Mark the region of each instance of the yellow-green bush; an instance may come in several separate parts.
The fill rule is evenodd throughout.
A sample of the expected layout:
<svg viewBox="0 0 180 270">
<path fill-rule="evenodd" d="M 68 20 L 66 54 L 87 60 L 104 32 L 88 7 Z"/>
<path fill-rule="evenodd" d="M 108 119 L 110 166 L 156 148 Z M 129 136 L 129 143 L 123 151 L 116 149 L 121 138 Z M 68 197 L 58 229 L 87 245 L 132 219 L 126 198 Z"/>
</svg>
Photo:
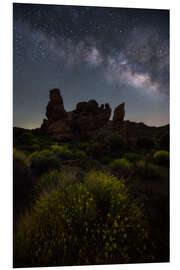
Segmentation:
<svg viewBox="0 0 180 270">
<path fill-rule="evenodd" d="M 87 170 L 92 170 L 92 169 L 96 170 L 100 170 L 101 168 L 101 163 L 97 160 L 93 159 L 89 157 L 87 157 L 83 159 L 81 163 L 81 168 Z"/>
<path fill-rule="evenodd" d="M 135 169 L 136 175 L 143 179 L 144 180 L 160 180 L 164 178 L 165 178 L 166 172 L 163 171 L 163 167 L 162 169 L 160 166 L 150 163 L 145 162 L 144 160 L 139 160 L 141 161 L 136 162 Z"/>
<path fill-rule="evenodd" d="M 63 160 L 63 159 L 65 160 L 72 159 L 73 155 L 72 153 L 66 145 L 62 146 L 63 145 L 52 145 L 51 148 L 52 152 L 57 155 L 57 156 Z"/>
<path fill-rule="evenodd" d="M 115 159 L 111 164 L 111 168 L 113 173 L 120 175 L 126 175 L 130 173 L 132 169 L 132 165 L 127 159 L 123 158 L 119 159 Z"/>
<path fill-rule="evenodd" d="M 42 175 L 41 175 L 40 179 L 37 180 L 35 185 L 34 186 L 34 191 L 36 195 L 36 196 L 40 194 L 42 192 L 53 190 L 58 190 L 56 189 L 62 190 L 66 188 L 67 186 L 78 182 L 78 179 L 76 179 L 76 174 L 68 168 L 69 169 L 63 168 L 65 169 L 61 169 L 61 171 L 55 170 L 51 170 L 46 173 Z"/>
<path fill-rule="evenodd" d="M 86 158 L 86 153 L 84 151 L 80 150 L 76 150 L 73 154 L 73 158 L 76 159 L 82 159 Z"/>
<path fill-rule="evenodd" d="M 43 191 L 46 190 L 56 189 L 59 185 L 60 179 L 60 172 L 57 170 L 52 170 L 42 175 L 37 181 L 35 185 L 34 186 L 34 190 L 37 196 L 39 194 Z"/>
<path fill-rule="evenodd" d="M 167 166 L 169 165 L 169 152 L 164 150 L 160 150 L 160 151 L 155 152 L 153 156 L 154 160 L 158 165 Z"/>
<path fill-rule="evenodd" d="M 131 162 L 134 162 L 141 159 L 142 157 L 142 155 L 140 154 L 129 152 L 124 154 L 124 158 L 125 158 Z"/>
<path fill-rule="evenodd" d="M 100 172 L 93 172 L 87 175 L 84 184 L 80 184 L 68 185 L 65 189 L 43 194 L 35 204 L 32 213 L 23 218 L 19 225 L 19 229 L 14 240 L 14 267 L 39 266 L 74 265 L 120 263 L 151 262 L 155 260 L 153 246 L 148 231 L 148 226 L 146 218 L 141 207 L 129 197 L 128 191 L 123 179 L 117 179 L 116 177 L 106 175 Z"/>
<path fill-rule="evenodd" d="M 46 150 L 42 150 L 44 151 L 39 151 L 33 152 L 33 153 L 29 155 L 28 159 L 30 163 L 30 166 L 34 174 L 40 175 L 50 170 L 55 169 L 59 169 L 60 167 L 60 163 L 58 159 L 53 153 L 52 151 Z"/>
</svg>

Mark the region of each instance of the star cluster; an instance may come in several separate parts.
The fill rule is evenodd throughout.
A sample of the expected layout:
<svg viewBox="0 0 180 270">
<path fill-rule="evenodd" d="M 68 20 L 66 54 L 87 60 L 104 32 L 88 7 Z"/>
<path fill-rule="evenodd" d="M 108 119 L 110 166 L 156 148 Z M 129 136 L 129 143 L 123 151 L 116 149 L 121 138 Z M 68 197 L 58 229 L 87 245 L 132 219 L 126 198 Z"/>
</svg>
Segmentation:
<svg viewBox="0 0 180 270">
<path fill-rule="evenodd" d="M 168 123 L 169 119 L 169 11 L 163 10 L 89 7 L 30 4 L 13 4 L 13 21 L 14 77 L 14 121 L 16 125 L 27 127 L 34 127 L 39 125 L 44 113 L 43 108 L 47 102 L 47 95 L 49 88 L 57 87 L 62 89 L 63 95 L 67 109 L 72 109 L 79 100 L 94 98 L 99 102 L 109 102 L 113 108 L 124 99 L 129 109 L 127 116 L 129 120 L 142 121 L 150 125 L 160 125 Z M 35 107 L 32 111 L 32 103 Z"/>
</svg>

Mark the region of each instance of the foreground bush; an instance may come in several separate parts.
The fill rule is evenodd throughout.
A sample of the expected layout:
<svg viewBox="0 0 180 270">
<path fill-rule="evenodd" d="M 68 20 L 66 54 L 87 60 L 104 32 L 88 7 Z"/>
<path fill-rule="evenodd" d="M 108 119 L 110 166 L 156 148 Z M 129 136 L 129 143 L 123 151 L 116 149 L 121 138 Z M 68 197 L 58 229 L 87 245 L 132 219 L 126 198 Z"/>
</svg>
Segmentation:
<svg viewBox="0 0 180 270">
<path fill-rule="evenodd" d="M 132 168 L 132 164 L 126 159 L 124 158 L 120 158 L 122 159 L 115 159 L 111 164 L 111 166 L 112 172 L 118 175 L 127 175 L 131 172 Z"/>
<path fill-rule="evenodd" d="M 154 160 L 158 165 L 167 166 L 169 165 L 169 152 L 164 150 L 160 150 L 160 151 L 155 152 L 154 157 L 153 155 Z"/>
<path fill-rule="evenodd" d="M 35 185 L 34 186 L 34 191 L 36 196 L 38 196 L 40 193 L 52 190 L 58 190 L 56 189 L 62 190 L 68 186 L 77 182 L 78 182 L 78 179 L 76 179 L 76 175 L 70 168 L 66 169 L 66 168 L 60 171 L 56 170 L 51 170 L 46 173 L 42 175 L 41 175 L 40 179 L 37 180 Z"/>
<path fill-rule="evenodd" d="M 48 150 L 44 150 L 39 152 L 38 151 L 34 152 L 33 153 L 29 155 L 28 159 L 30 163 L 30 167 L 31 167 L 33 173 L 37 175 L 40 175 L 50 170 L 55 169 L 59 169 L 60 167 L 60 163 L 56 156 L 50 151 Z"/>
<path fill-rule="evenodd" d="M 51 190 L 55 189 L 59 186 L 60 178 L 60 172 L 57 170 L 52 170 L 48 172 L 47 173 L 42 175 L 37 181 L 34 187 L 35 194 L 38 195 L 43 191 L 47 190 Z"/>
<path fill-rule="evenodd" d="M 137 202 L 132 201 L 129 197 L 128 191 L 123 179 L 121 179 L 98 172 L 91 172 L 86 178 L 84 184 L 79 184 L 69 185 L 63 190 L 59 190 L 49 193 L 43 194 L 35 204 L 32 213 L 24 217 L 19 224 L 18 232 L 15 236 L 14 243 L 14 267 L 37 266 L 77 265 L 90 264 L 127 263 L 144 262 L 151 262 L 155 260 L 153 248 L 153 244 L 148 233 L 148 224 L 142 209 Z"/>
</svg>

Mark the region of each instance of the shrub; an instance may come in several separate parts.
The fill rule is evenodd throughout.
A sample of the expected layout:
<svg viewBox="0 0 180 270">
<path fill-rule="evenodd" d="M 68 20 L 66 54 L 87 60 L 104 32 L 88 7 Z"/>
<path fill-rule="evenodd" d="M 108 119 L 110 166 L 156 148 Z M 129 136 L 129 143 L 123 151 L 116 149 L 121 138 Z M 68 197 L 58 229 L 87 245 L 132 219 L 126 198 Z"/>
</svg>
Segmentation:
<svg viewBox="0 0 180 270">
<path fill-rule="evenodd" d="M 145 161 L 144 160 L 140 160 L 136 162 L 135 167 L 136 174 L 141 177 L 144 177 L 146 174 L 146 169 L 147 165 Z"/>
<path fill-rule="evenodd" d="M 130 161 L 130 162 L 134 162 L 142 158 L 142 155 L 140 154 L 134 153 L 128 152 L 130 153 L 125 153 L 124 158 Z"/>
<path fill-rule="evenodd" d="M 145 162 L 144 160 L 141 160 L 136 163 L 135 168 L 136 174 L 142 178 L 142 179 L 147 180 L 159 180 L 164 179 L 166 174 L 163 171 L 161 167 L 154 164 Z"/>
<path fill-rule="evenodd" d="M 19 210 L 25 206 L 26 206 L 28 202 L 30 197 L 29 197 L 32 187 L 32 179 L 28 164 L 26 157 L 23 152 L 19 151 L 16 149 L 14 149 L 13 154 L 13 201 L 14 215 L 17 215 Z"/>
<path fill-rule="evenodd" d="M 51 151 L 47 150 L 45 150 L 38 152 L 39 151 L 34 152 L 31 154 L 30 154 L 28 158 L 30 163 L 30 166 L 34 174 L 35 173 L 36 175 L 40 175 L 50 170 L 54 169 L 58 169 L 60 168 L 60 164 L 59 160 L 55 157 Z"/>
<path fill-rule="evenodd" d="M 169 165 L 169 152 L 164 150 L 162 150 L 155 152 L 155 154 L 153 156 L 154 160 L 158 165 L 167 166 Z"/>
<path fill-rule="evenodd" d="M 108 165 L 112 162 L 112 158 L 108 157 L 109 156 L 105 156 L 101 159 L 101 163 L 104 165 Z"/>
<path fill-rule="evenodd" d="M 40 145 L 38 144 L 33 144 L 32 147 L 33 151 L 39 151 L 40 149 Z"/>
<path fill-rule="evenodd" d="M 71 169 L 69 168 L 63 168 L 65 169 L 61 170 L 60 175 L 59 187 L 61 190 L 65 188 L 70 185 L 80 182 L 80 180 L 76 178 L 76 174 L 72 168 Z"/>
<path fill-rule="evenodd" d="M 80 143 L 76 143 L 75 148 L 77 148 L 81 150 L 86 151 L 88 147 L 88 143 L 83 142 L 85 143 L 81 142 L 78 142 Z"/>
<path fill-rule="evenodd" d="M 83 159 L 81 163 L 81 168 L 87 170 L 89 170 L 93 169 L 97 170 L 101 169 L 101 165 L 100 162 L 91 158 L 87 157 L 88 158 Z"/>
<path fill-rule="evenodd" d="M 95 142 L 94 143 L 90 143 L 87 148 L 87 152 L 89 156 L 90 154 L 93 158 L 97 159 L 101 158 L 106 152 L 106 147 L 103 143 Z"/>
<path fill-rule="evenodd" d="M 160 149 L 164 149 L 168 151 L 169 151 L 169 133 L 165 133 L 167 134 L 160 135 L 162 136 L 160 137 L 158 142 L 159 144 Z"/>
<path fill-rule="evenodd" d="M 48 172 L 47 173 L 42 175 L 40 179 L 38 179 L 36 183 L 34 188 L 36 195 L 40 194 L 42 191 L 47 190 L 56 189 L 58 187 L 60 180 L 60 172 L 56 170 L 52 170 Z"/>
<path fill-rule="evenodd" d="M 73 154 L 73 158 L 76 159 L 82 159 L 86 158 L 86 153 L 84 151 L 80 150 L 76 150 Z"/>
<path fill-rule="evenodd" d="M 162 178 L 161 169 L 160 167 L 154 164 L 150 163 L 148 163 L 147 166 L 147 178 L 151 180 L 159 179 L 160 180 Z"/>
<path fill-rule="evenodd" d="M 124 140 L 122 136 L 116 133 L 112 133 L 114 134 L 111 134 L 109 137 L 108 136 L 106 141 L 107 145 L 109 145 L 111 151 L 116 152 L 120 150 L 124 149 L 124 144 L 125 144 Z"/>
<path fill-rule="evenodd" d="M 57 156 L 63 160 L 63 159 L 66 160 L 72 159 L 73 155 L 71 151 L 69 150 L 67 146 L 58 145 L 56 144 L 57 145 L 52 145 L 51 148 L 52 152 L 57 155 Z"/>
<path fill-rule="evenodd" d="M 25 154 L 24 153 L 24 152 L 15 148 L 13 148 L 13 159 L 16 160 L 14 159 L 19 160 L 20 160 L 24 163 L 25 163 L 26 166 L 28 166 L 28 161 Z"/>
<path fill-rule="evenodd" d="M 118 175 L 127 175 L 131 172 L 132 168 L 132 164 L 126 159 L 124 158 L 120 158 L 122 159 L 115 159 L 111 164 L 111 166 L 112 172 Z"/>
<path fill-rule="evenodd" d="M 28 216 L 24 217 L 20 223 L 18 228 L 18 232 L 15 236 L 14 243 L 14 267 L 39 266 L 76 265 L 95 264 L 149 262 L 155 261 L 153 246 L 151 239 L 148 232 L 148 223 L 141 206 L 129 198 L 129 194 L 127 188 L 124 183 L 123 179 L 120 180 L 115 177 L 106 175 L 99 172 L 94 172 L 88 175 L 84 184 L 69 185 L 65 190 L 43 194 L 35 204 L 33 212 Z"/>
<path fill-rule="evenodd" d="M 148 137 L 142 137 L 138 138 L 136 142 L 136 146 L 141 149 L 149 149 L 149 150 L 154 148 L 155 144 L 154 140 L 152 138 Z"/>
</svg>

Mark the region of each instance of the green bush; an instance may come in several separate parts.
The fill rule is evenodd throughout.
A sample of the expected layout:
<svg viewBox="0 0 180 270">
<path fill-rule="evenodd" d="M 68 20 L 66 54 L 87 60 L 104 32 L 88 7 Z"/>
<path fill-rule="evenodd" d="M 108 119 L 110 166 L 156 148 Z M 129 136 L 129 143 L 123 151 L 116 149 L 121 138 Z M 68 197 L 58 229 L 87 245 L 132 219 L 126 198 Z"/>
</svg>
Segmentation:
<svg viewBox="0 0 180 270">
<path fill-rule="evenodd" d="M 38 179 L 34 187 L 34 189 L 36 196 L 43 192 L 51 190 L 58 190 L 56 189 L 62 190 L 68 186 L 78 182 L 78 179 L 76 179 L 76 175 L 73 171 L 68 168 L 65 168 L 60 171 L 56 170 L 52 170 L 42 175 L 40 179 Z"/>
<path fill-rule="evenodd" d="M 85 143 L 82 142 L 77 143 L 75 144 L 75 148 L 78 149 L 82 150 L 86 152 L 86 151 L 88 147 L 88 143 L 83 142 Z"/>
<path fill-rule="evenodd" d="M 135 167 L 136 174 L 141 177 L 147 176 L 146 175 L 146 169 L 147 165 L 145 161 L 146 160 L 140 160 L 136 162 Z"/>
<path fill-rule="evenodd" d="M 33 151 L 39 151 L 40 149 L 40 145 L 38 144 L 33 144 L 32 147 Z"/>
<path fill-rule="evenodd" d="M 115 159 L 111 164 L 111 166 L 112 172 L 118 175 L 127 175 L 131 172 L 132 168 L 132 164 L 126 159 L 124 158 L 120 158 L 122 159 Z"/>
<path fill-rule="evenodd" d="M 86 153 L 84 151 L 80 150 L 76 150 L 73 154 L 73 158 L 76 159 L 82 159 L 86 158 Z"/>
<path fill-rule="evenodd" d="M 150 163 L 148 163 L 147 166 L 147 178 L 151 180 L 159 179 L 159 181 L 162 177 L 160 176 L 162 176 L 161 172 L 161 168 L 158 166 L 154 164 Z"/>
<path fill-rule="evenodd" d="M 135 166 L 136 175 L 143 179 L 144 180 L 160 180 L 165 178 L 166 174 L 161 167 L 154 164 L 145 162 L 144 160 L 141 160 L 137 162 Z"/>
<path fill-rule="evenodd" d="M 111 135 L 107 137 L 106 142 L 106 143 L 110 148 L 111 151 L 116 152 L 124 149 L 125 143 L 125 142 L 122 136 L 116 133 L 115 133 L 111 134 Z"/>
<path fill-rule="evenodd" d="M 108 165 L 112 162 L 112 158 L 107 156 L 104 156 L 101 160 L 100 162 L 104 165 Z"/>
<path fill-rule="evenodd" d="M 130 162 L 134 162 L 141 159 L 142 157 L 142 155 L 140 154 L 128 152 L 129 153 L 125 153 L 124 158 L 130 161 Z"/>
<path fill-rule="evenodd" d="M 151 262 L 155 261 L 153 246 L 148 230 L 148 224 L 142 208 L 138 203 L 129 198 L 129 194 L 123 179 L 118 179 L 113 176 L 109 176 L 99 172 L 93 172 L 87 176 L 84 184 L 78 184 L 70 185 L 62 191 L 58 190 L 50 193 L 43 194 L 36 203 L 31 214 L 23 218 L 19 224 L 18 232 L 15 236 L 14 243 L 14 267 L 50 266 L 71 265 L 100 264 Z"/>
<path fill-rule="evenodd" d="M 81 180 L 77 179 L 76 174 L 73 169 L 69 168 L 66 168 L 62 169 L 60 173 L 60 177 L 59 188 L 62 190 L 70 185 L 80 182 L 80 181 Z"/>
<path fill-rule="evenodd" d="M 22 161 L 26 166 L 30 165 L 28 164 L 28 160 L 26 156 L 23 151 L 19 150 L 15 148 L 13 148 L 13 159 L 16 160 L 14 159 Z"/>
<path fill-rule="evenodd" d="M 52 152 L 57 155 L 57 156 L 63 160 L 68 160 L 73 158 L 73 154 L 72 153 L 68 148 L 68 147 L 64 145 L 65 146 L 54 144 L 56 145 L 52 145 L 51 148 Z"/>
<path fill-rule="evenodd" d="M 91 158 L 87 157 L 88 158 L 83 159 L 80 165 L 82 169 L 89 170 L 93 169 L 97 170 L 101 169 L 101 163 L 97 160 L 95 160 Z"/>
<path fill-rule="evenodd" d="M 155 144 L 154 140 L 152 138 L 148 137 L 139 137 L 136 142 L 136 146 L 141 149 L 146 149 L 150 150 L 154 148 Z"/>
<path fill-rule="evenodd" d="M 158 141 L 158 142 L 160 149 L 164 149 L 168 151 L 169 151 L 169 133 L 165 133 L 167 134 L 162 134 Z"/>
<path fill-rule="evenodd" d="M 39 152 L 38 151 L 34 152 L 33 153 L 29 155 L 28 159 L 30 163 L 30 167 L 31 167 L 33 173 L 37 175 L 40 175 L 50 170 L 55 169 L 59 169 L 60 167 L 60 163 L 56 156 L 53 155 L 53 152 L 52 152 L 48 150 L 44 150 Z"/>
<path fill-rule="evenodd" d="M 168 166 L 169 164 L 169 152 L 164 150 L 160 150 L 160 151 L 155 152 L 153 156 L 154 160 L 156 164 L 164 166 Z"/>
<path fill-rule="evenodd" d="M 102 157 L 106 152 L 106 145 L 105 145 L 102 143 L 96 142 L 92 142 L 94 143 L 90 143 L 87 148 L 87 154 L 91 156 L 95 159 L 98 159 Z"/>
<path fill-rule="evenodd" d="M 60 178 L 60 172 L 56 170 L 52 170 L 48 172 L 47 173 L 42 175 L 40 179 L 38 179 L 34 187 L 34 188 L 36 195 L 40 194 L 42 191 L 47 190 L 55 189 L 59 186 Z"/>
</svg>

